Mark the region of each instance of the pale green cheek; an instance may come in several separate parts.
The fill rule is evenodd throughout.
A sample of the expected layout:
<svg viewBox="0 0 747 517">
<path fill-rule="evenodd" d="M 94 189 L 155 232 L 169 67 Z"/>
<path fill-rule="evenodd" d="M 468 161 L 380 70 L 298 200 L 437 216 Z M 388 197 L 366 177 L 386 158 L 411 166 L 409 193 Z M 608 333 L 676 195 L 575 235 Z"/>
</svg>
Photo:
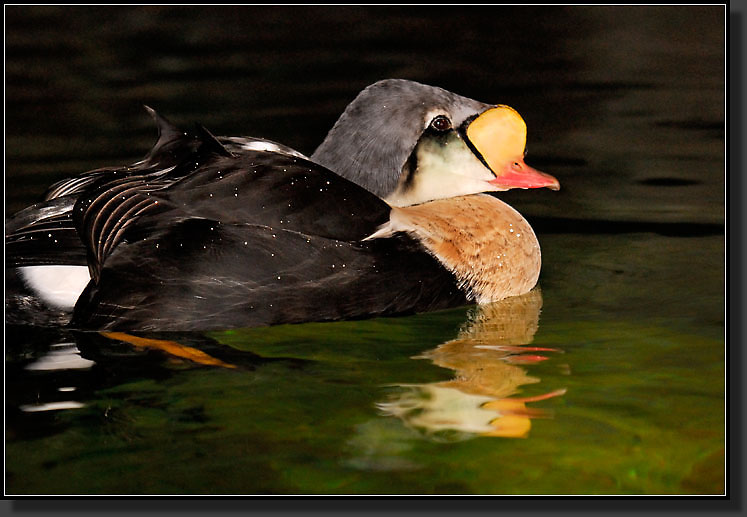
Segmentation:
<svg viewBox="0 0 747 517">
<path fill-rule="evenodd" d="M 485 167 L 460 138 L 454 138 L 444 145 L 433 141 L 423 142 L 417 150 L 418 166 L 414 177 L 407 187 L 400 185 L 385 201 L 394 206 L 405 206 L 437 199 L 497 190 L 497 188 L 487 183 L 494 177 L 490 170 Z"/>
</svg>

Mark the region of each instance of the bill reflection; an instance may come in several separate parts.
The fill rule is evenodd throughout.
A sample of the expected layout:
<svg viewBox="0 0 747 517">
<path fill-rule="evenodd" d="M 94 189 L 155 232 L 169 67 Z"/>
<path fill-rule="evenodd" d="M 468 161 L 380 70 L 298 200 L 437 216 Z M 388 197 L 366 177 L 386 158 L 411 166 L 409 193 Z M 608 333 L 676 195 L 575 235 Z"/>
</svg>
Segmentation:
<svg viewBox="0 0 747 517">
<path fill-rule="evenodd" d="M 531 403 L 563 395 L 566 389 L 557 389 L 530 397 L 516 397 L 522 386 L 541 382 L 539 378 L 529 375 L 526 366 L 544 361 L 563 351 L 554 348 L 530 346 L 538 327 L 542 298 L 540 290 L 536 289 L 522 296 L 509 298 L 496 303 L 477 307 L 456 338 L 420 355 L 415 359 L 428 359 L 438 366 L 454 370 L 454 379 L 436 383 L 399 385 L 389 399 L 376 405 L 384 415 L 397 417 L 410 427 L 416 429 L 434 440 L 458 440 L 478 436 L 511 437 L 527 437 L 531 429 L 531 419 L 553 417 L 550 411 L 526 406 Z"/>
</svg>

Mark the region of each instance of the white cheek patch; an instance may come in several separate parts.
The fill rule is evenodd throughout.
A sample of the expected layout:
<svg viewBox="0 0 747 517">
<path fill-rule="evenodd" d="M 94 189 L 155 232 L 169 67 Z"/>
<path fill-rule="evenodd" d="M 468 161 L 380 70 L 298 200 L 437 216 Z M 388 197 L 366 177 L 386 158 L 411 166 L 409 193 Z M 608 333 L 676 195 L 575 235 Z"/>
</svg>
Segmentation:
<svg viewBox="0 0 747 517">
<path fill-rule="evenodd" d="M 90 280 L 88 266 L 51 266 L 30 266 L 18 268 L 19 273 L 25 283 L 40 299 L 53 308 L 72 311 L 78 298 Z"/>
<path fill-rule="evenodd" d="M 443 145 L 431 141 L 422 142 L 417 151 L 417 169 L 410 185 L 405 185 L 401 183 L 396 190 L 384 200 L 392 206 L 404 206 L 417 204 L 432 200 L 499 190 L 496 186 L 487 183 L 495 177 L 492 173 L 473 153 L 461 139 L 454 139 Z"/>
<path fill-rule="evenodd" d="M 453 139 L 442 147 L 435 142 L 426 142 L 418 151 L 418 168 L 427 175 L 432 174 L 434 178 L 450 179 L 450 183 L 458 180 L 450 177 L 454 175 L 474 180 L 489 181 L 495 177 L 492 173 L 475 155 L 461 139 Z"/>
</svg>

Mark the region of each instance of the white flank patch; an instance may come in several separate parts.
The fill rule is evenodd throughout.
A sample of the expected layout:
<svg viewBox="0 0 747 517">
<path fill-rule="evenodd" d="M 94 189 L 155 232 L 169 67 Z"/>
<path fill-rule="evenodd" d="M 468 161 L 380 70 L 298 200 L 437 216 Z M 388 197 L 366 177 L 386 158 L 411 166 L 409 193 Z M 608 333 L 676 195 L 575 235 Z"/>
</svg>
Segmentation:
<svg viewBox="0 0 747 517">
<path fill-rule="evenodd" d="M 90 280 L 88 266 L 27 266 L 18 268 L 21 276 L 28 287 L 33 290 L 38 297 L 53 308 L 65 310 L 72 310 L 78 298 Z"/>
</svg>

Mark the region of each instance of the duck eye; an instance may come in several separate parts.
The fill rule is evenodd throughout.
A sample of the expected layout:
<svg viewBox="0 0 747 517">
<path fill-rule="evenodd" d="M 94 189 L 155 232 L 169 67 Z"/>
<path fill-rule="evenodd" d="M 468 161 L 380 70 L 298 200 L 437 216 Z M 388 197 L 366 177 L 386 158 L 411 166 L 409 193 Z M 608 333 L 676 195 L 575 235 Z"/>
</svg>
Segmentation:
<svg viewBox="0 0 747 517">
<path fill-rule="evenodd" d="M 439 115 L 432 120 L 430 126 L 438 131 L 445 131 L 451 129 L 452 125 L 450 120 L 445 116 Z"/>
</svg>

